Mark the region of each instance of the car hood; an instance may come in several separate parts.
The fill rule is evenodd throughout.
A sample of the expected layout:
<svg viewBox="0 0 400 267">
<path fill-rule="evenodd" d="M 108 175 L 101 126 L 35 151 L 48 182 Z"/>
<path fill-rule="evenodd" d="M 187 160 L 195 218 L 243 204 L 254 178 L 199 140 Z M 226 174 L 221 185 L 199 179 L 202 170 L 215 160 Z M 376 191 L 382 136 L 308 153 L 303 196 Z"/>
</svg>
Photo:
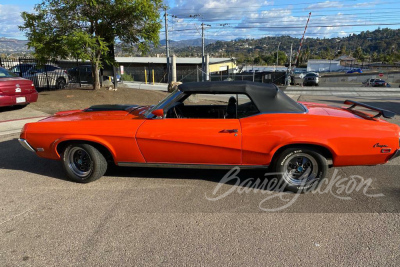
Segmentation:
<svg viewBox="0 0 400 267">
<path fill-rule="evenodd" d="M 77 121 L 100 120 L 121 120 L 140 119 L 144 119 L 144 113 L 150 108 L 149 106 L 127 105 L 96 105 L 83 110 L 75 110 L 65 111 L 59 112 L 50 117 L 41 120 L 41 122 L 69 121 Z"/>
</svg>

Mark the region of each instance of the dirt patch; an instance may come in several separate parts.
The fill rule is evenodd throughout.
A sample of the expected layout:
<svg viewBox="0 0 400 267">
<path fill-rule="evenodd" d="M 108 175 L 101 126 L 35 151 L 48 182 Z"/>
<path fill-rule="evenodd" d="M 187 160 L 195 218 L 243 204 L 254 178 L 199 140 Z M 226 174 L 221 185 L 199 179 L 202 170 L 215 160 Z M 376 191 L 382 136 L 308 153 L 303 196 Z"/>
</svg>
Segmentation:
<svg viewBox="0 0 400 267">
<path fill-rule="evenodd" d="M 40 92 L 38 102 L 30 104 L 29 107 L 46 113 L 52 114 L 60 111 L 69 110 L 82 109 L 87 108 L 93 105 L 106 104 L 126 104 L 149 105 L 156 104 L 165 97 L 168 93 L 164 92 L 143 90 L 126 88 L 118 88 L 118 91 L 109 91 L 105 89 L 96 90 L 76 89 L 71 89 Z"/>
</svg>

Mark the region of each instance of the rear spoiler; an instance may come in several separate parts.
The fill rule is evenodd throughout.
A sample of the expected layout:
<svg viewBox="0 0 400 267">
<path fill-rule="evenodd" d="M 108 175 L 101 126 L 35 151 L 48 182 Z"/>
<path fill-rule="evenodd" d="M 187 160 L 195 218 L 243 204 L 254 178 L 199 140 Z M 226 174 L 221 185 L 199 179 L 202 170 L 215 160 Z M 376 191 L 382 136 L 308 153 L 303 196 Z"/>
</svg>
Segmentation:
<svg viewBox="0 0 400 267">
<path fill-rule="evenodd" d="M 391 119 L 392 118 L 396 115 L 395 114 L 394 112 L 383 109 L 382 109 L 375 107 L 362 103 L 354 101 L 348 100 L 347 100 L 343 103 L 346 105 L 351 105 L 348 109 L 348 110 L 352 110 L 354 108 L 358 106 L 363 107 L 377 112 L 379 113 L 371 118 L 378 118 L 382 116 L 385 118 Z"/>
</svg>

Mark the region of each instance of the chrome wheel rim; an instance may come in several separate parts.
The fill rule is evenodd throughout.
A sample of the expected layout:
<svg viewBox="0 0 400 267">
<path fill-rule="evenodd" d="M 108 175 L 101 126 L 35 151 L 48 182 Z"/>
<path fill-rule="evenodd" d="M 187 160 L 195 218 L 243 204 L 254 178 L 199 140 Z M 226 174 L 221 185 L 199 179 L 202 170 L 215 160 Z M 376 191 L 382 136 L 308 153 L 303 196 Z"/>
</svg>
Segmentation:
<svg viewBox="0 0 400 267">
<path fill-rule="evenodd" d="M 68 165 L 71 171 L 77 176 L 83 179 L 85 179 L 92 172 L 93 162 L 90 156 L 87 152 L 87 151 L 83 149 L 78 147 L 74 147 L 69 151 L 68 158 Z"/>
<path fill-rule="evenodd" d="M 318 170 L 319 172 L 318 164 L 315 158 L 307 154 L 303 153 L 299 153 L 289 157 L 286 161 L 284 165 L 284 169 L 283 177 L 288 183 L 296 185 L 303 185 L 311 183 L 318 179 Z"/>
</svg>

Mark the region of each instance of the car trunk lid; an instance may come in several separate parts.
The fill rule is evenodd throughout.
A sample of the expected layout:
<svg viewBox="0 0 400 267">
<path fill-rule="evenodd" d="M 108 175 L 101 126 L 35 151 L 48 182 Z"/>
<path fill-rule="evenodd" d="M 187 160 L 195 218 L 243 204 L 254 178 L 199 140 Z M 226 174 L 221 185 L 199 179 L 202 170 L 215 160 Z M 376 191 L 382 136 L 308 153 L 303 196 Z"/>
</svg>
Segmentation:
<svg viewBox="0 0 400 267">
<path fill-rule="evenodd" d="M 32 81 L 18 77 L 14 77 L 12 78 L 0 78 L 0 95 L 9 96 L 16 96 L 30 94 L 36 91 L 32 82 Z"/>
<path fill-rule="evenodd" d="M 302 104 L 306 106 L 309 111 L 309 114 L 330 116 L 346 118 L 351 118 L 371 120 L 380 120 L 376 115 L 377 114 L 370 114 L 371 110 L 367 109 L 357 110 L 347 107 L 329 106 L 331 105 L 313 103 L 307 102 L 301 102 Z"/>
</svg>

